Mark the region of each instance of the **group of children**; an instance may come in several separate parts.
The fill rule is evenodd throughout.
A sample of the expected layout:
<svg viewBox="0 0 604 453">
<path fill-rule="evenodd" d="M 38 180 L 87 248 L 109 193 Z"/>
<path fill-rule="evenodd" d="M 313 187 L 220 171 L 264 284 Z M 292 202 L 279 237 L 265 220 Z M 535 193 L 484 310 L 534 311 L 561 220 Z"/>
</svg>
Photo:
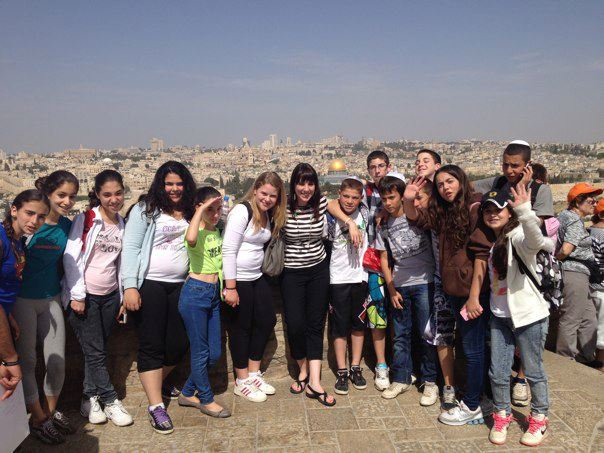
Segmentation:
<svg viewBox="0 0 604 453">
<path fill-rule="evenodd" d="M 0 229 L 2 261 L 1 303 L 15 339 L 18 358 L 2 350 L 2 384 L 11 385 L 4 375 L 18 376 L 22 371 L 31 432 L 46 443 L 60 443 L 74 428 L 56 406 L 64 378 L 65 332 L 62 307 L 81 345 L 85 360 L 81 414 L 94 423 L 132 424 L 133 419 L 119 399 L 106 368 L 108 338 L 113 327 L 130 315 L 138 329 L 138 373 L 148 400 L 148 416 L 154 431 L 167 435 L 175 429 L 163 400 L 168 397 L 212 417 L 227 418 L 231 412 L 215 401 L 207 372 L 221 357 L 221 312 L 228 317 L 228 337 L 235 375 L 234 395 L 259 403 L 277 391 L 264 378 L 260 364 L 277 319 L 264 266 L 267 250 L 281 250 L 283 270 L 279 276 L 290 352 L 300 368 L 289 392 L 304 395 L 330 407 L 337 402 L 321 385 L 324 325 L 328 313 L 338 371 L 334 392 L 341 395 L 368 387 L 361 366 L 365 330 L 370 328 L 376 359 L 374 386 L 389 400 L 410 389 L 418 377 L 423 390 L 419 403 L 427 407 L 438 402 L 440 375 L 443 383 L 440 422 L 451 425 L 479 423 L 492 413 L 494 422 L 489 437 L 494 444 L 504 444 L 511 419 L 510 380 L 516 350 L 522 365 L 514 381 L 514 398 L 527 406 L 529 382 L 531 411 L 522 444 L 539 445 L 547 432 L 548 388 L 542 358 L 550 308 L 538 281 L 537 254 L 555 252 L 555 242 L 543 232 L 544 218 L 554 215 L 548 186 L 533 183 L 528 143 L 517 141 L 509 144 L 503 155 L 504 178 L 486 182 L 484 195 L 477 192 L 460 166 L 442 165 L 439 153 L 425 149 L 417 154 L 415 178 L 409 180 L 393 171 L 387 153 L 375 150 L 367 158 L 368 182 L 352 176 L 341 181 L 338 200 L 329 201 L 321 195 L 317 173 L 309 164 L 298 164 L 291 175 L 288 195 L 281 177 L 269 171 L 260 175 L 243 199 L 229 214 L 223 233 L 219 229 L 222 195 L 213 187 L 198 188 L 186 166 L 174 161 L 165 162 L 157 171 L 147 194 L 131 209 L 126 220 L 119 215 L 124 203 L 124 185 L 120 173 L 107 169 L 96 176 L 88 210 L 70 221 L 67 217 L 80 187 L 72 173 L 57 170 L 17 197 Z M 44 400 L 39 399 L 35 377 L 36 339 L 42 340 L 46 369 Z M 465 358 L 463 398 L 457 400 L 454 346 L 457 331 Z M 190 350 L 191 373 L 181 390 L 165 379 Z M 388 362 L 386 349 L 388 324 L 392 324 L 392 355 Z M 592 188 L 580 194 L 594 196 L 602 192 Z M 347 363 L 348 337 L 351 353 Z"/>
</svg>

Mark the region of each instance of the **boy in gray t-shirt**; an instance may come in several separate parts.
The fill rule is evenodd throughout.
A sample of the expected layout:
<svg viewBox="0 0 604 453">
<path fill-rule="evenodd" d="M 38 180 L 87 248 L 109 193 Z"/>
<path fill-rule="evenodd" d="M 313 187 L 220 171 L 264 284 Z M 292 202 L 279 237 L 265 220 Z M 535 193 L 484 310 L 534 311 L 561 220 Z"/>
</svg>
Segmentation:
<svg viewBox="0 0 604 453">
<path fill-rule="evenodd" d="M 403 211 L 402 198 L 406 184 L 399 178 L 392 176 L 385 176 L 380 182 L 378 187 L 384 208 L 389 216 L 389 221 L 378 230 L 376 241 L 376 249 L 380 251 L 381 266 L 390 300 L 394 332 L 393 343 L 393 357 L 390 369 L 391 386 L 382 392 L 382 398 L 391 399 L 408 390 L 412 383 L 412 372 L 411 345 L 412 329 L 418 330 L 422 338 L 421 365 L 421 384 L 434 385 L 437 375 L 437 357 L 435 347 L 423 339 L 423 333 L 429 321 L 432 310 L 433 298 L 434 260 L 428 233 L 408 223 Z M 390 266 L 389 254 L 395 263 L 392 270 Z"/>
</svg>

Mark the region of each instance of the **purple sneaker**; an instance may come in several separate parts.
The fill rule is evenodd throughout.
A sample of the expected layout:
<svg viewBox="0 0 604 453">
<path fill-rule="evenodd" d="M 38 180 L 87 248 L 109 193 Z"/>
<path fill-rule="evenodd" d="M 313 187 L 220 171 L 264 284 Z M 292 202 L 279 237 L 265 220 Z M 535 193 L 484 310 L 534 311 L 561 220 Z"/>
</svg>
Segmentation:
<svg viewBox="0 0 604 453">
<path fill-rule="evenodd" d="M 174 429 L 173 424 L 165 408 L 160 405 L 153 410 L 148 409 L 148 413 L 151 425 L 156 432 L 162 434 L 168 434 L 172 433 Z"/>
</svg>

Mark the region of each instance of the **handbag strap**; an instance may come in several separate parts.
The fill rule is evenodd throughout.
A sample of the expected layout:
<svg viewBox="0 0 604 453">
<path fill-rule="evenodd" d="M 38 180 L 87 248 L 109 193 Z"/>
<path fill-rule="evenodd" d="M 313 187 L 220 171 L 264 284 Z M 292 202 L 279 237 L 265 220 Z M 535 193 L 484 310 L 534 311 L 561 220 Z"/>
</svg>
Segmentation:
<svg viewBox="0 0 604 453">
<path fill-rule="evenodd" d="M 527 276 L 537 288 L 540 292 L 544 292 L 543 291 L 542 285 L 538 282 L 536 278 L 528 268 L 522 259 L 521 259 L 513 245 L 512 246 L 512 253 L 514 258 L 517 262 L 521 273 Z"/>
</svg>

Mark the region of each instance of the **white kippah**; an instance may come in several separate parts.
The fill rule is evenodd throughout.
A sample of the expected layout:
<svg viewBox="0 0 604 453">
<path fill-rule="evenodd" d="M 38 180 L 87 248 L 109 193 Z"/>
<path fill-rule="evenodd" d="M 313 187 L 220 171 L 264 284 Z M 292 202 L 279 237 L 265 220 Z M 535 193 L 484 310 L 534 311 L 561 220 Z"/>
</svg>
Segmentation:
<svg viewBox="0 0 604 453">
<path fill-rule="evenodd" d="M 523 140 L 513 140 L 507 145 L 514 145 L 512 144 L 518 145 L 522 145 L 526 146 L 530 148 L 530 147 L 529 143 Z"/>
<path fill-rule="evenodd" d="M 401 180 L 406 183 L 406 179 L 404 175 L 402 173 L 396 172 L 390 172 L 385 176 L 392 177 L 396 178 L 400 180 Z"/>
</svg>

